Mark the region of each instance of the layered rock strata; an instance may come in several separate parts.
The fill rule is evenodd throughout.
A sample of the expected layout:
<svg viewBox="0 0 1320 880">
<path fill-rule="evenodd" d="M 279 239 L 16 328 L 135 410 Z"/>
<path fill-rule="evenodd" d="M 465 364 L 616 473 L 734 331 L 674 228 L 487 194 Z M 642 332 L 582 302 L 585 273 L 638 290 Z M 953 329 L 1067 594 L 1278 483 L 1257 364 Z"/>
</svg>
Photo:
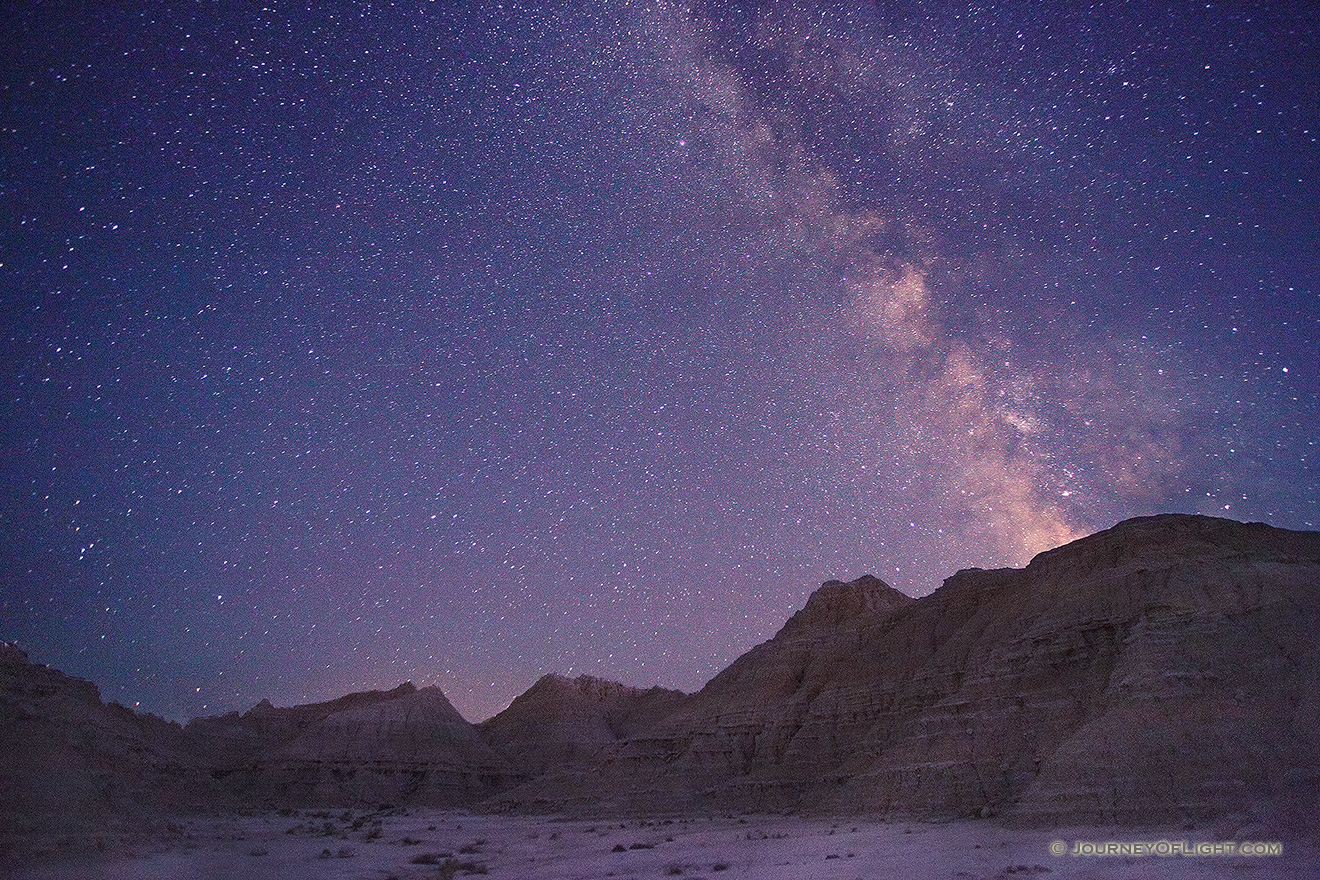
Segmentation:
<svg viewBox="0 0 1320 880">
<path fill-rule="evenodd" d="M 912 601 L 872 578 L 825 585 L 775 638 L 747 653 L 651 730 L 600 752 L 591 784 L 578 793 L 577 806 L 604 810 L 679 811 L 720 809 L 854 811 L 925 818 L 1006 815 L 1020 820 L 1143 823 L 1273 811 L 1313 811 L 1320 784 L 1320 642 L 1320 536 L 1196 516 L 1165 516 L 1135 520 L 1037 557 L 1024 570 L 962 571 L 929 596 Z M 503 795 L 504 805 L 570 798 L 561 781 L 547 778 Z"/>
<path fill-rule="evenodd" d="M 591 678 L 544 677 L 501 714 L 477 727 L 464 721 L 437 688 L 401 687 L 279 709 L 264 701 L 248 712 L 176 725 L 102 702 L 95 686 L 32 663 L 14 646 L 0 646 L 0 813 L 13 829 L 70 816 L 231 806 L 278 806 L 410 804 L 597 813 L 797 810 L 927 818 L 1002 816 L 1021 821 L 1148 824 L 1265 815 L 1320 818 L 1320 535 L 1179 514 L 1137 519 L 1036 557 L 1024 570 L 960 571 L 930 596 L 912 600 L 871 576 L 823 585 L 775 637 L 739 658 L 695 695 L 632 688 Z"/>
<path fill-rule="evenodd" d="M 0 643 L 0 832 L 29 833 L 76 827 L 108 816 L 191 810 L 206 806 L 209 777 L 207 765 L 187 748 L 181 728 L 154 716 L 135 713 L 115 703 L 104 704 L 94 684 L 30 662 L 26 654 L 14 645 Z"/>
<path fill-rule="evenodd" d="M 416 688 L 407 682 L 391 691 L 354 694 L 331 702 L 279 709 L 264 701 L 245 714 L 202 719 L 190 723 L 183 731 L 195 754 L 206 756 L 220 789 L 231 797 L 272 806 L 326 805 L 341 806 L 384 803 L 453 806 L 468 804 L 508 786 L 518 778 L 508 762 L 485 744 L 475 727 L 462 718 L 437 687 Z"/>
<path fill-rule="evenodd" d="M 478 726 L 484 739 L 525 776 L 538 776 L 547 772 L 587 766 L 601 749 L 646 731 L 689 699 L 683 692 L 656 687 L 644 690 L 585 675 L 573 679 L 553 674 L 544 676 L 502 712 Z"/>
</svg>

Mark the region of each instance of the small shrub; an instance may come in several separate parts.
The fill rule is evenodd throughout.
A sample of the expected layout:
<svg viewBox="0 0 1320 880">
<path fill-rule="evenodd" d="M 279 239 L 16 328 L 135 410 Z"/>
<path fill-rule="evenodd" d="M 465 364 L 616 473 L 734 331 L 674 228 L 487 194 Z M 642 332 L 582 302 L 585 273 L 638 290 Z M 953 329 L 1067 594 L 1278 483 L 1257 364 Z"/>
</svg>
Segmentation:
<svg viewBox="0 0 1320 880">
<path fill-rule="evenodd" d="M 450 880 L 458 874 L 469 875 L 484 875 L 488 873 L 488 868 L 485 864 L 470 861 L 460 862 L 453 859 L 448 859 L 439 865 L 437 876 L 440 880 Z"/>
</svg>

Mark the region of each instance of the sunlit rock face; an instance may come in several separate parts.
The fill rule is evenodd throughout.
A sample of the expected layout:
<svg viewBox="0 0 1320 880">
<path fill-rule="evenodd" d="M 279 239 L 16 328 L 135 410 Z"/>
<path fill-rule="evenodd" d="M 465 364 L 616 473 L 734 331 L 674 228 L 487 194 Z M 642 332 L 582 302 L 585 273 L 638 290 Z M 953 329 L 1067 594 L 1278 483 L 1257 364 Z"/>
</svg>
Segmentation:
<svg viewBox="0 0 1320 880">
<path fill-rule="evenodd" d="M 645 810 L 703 808 L 853 810 L 928 818 L 999 815 L 1030 821 L 1146 822 L 1313 808 L 1320 758 L 1317 719 L 1320 648 L 1320 536 L 1190 515 L 1137 519 L 1037 557 L 1025 570 L 961 571 L 928 598 L 909 600 L 872 579 L 824 586 L 775 638 L 747 653 L 656 727 L 600 754 L 597 800 L 602 805 Z"/>
</svg>

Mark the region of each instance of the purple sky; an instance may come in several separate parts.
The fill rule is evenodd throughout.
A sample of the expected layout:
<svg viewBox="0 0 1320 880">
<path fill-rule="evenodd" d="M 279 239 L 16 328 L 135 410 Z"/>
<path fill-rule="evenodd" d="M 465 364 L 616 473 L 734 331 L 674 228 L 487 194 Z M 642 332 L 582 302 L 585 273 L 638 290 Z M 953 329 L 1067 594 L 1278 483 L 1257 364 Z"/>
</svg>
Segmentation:
<svg viewBox="0 0 1320 880">
<path fill-rule="evenodd" d="M 406 680 L 439 685 L 470 720 L 490 716 L 547 671 L 693 689 L 780 626 L 822 580 L 872 573 L 916 596 L 959 568 L 1022 565 L 1035 553 L 1131 516 L 1176 510 L 1316 528 L 1320 366 L 1320 19 L 1297 4 L 781 3 L 589 3 L 554 12 L 541 3 L 367 3 L 333 14 L 290 4 L 24 3 L 4 16 L 0 159 L 0 300 L 6 355 L 0 368 L 0 638 L 17 640 L 38 660 L 99 683 L 106 698 L 176 718 L 320 699 Z"/>
</svg>

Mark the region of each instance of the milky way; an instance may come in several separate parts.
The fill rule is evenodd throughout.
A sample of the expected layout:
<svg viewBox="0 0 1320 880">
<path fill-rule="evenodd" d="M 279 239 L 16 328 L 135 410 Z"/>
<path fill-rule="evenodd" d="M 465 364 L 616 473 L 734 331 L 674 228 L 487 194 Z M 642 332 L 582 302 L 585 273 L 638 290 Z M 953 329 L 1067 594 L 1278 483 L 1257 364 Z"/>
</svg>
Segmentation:
<svg viewBox="0 0 1320 880">
<path fill-rule="evenodd" d="M 99 682 L 107 699 L 180 718 L 416 681 L 439 684 L 469 719 L 489 716 L 548 671 L 691 689 L 775 630 L 821 581 L 873 573 L 917 596 L 960 568 L 1006 566 L 1130 516 L 1181 510 L 1311 529 L 1317 521 L 1320 156 L 1320 19 L 1297 8 L 1000 4 L 616 3 L 547 10 L 540 4 L 405 4 L 338 9 L 27 5 L 6 18 L 3 135 L 3 519 L 0 638 L 18 640 L 36 659 Z"/>
</svg>

